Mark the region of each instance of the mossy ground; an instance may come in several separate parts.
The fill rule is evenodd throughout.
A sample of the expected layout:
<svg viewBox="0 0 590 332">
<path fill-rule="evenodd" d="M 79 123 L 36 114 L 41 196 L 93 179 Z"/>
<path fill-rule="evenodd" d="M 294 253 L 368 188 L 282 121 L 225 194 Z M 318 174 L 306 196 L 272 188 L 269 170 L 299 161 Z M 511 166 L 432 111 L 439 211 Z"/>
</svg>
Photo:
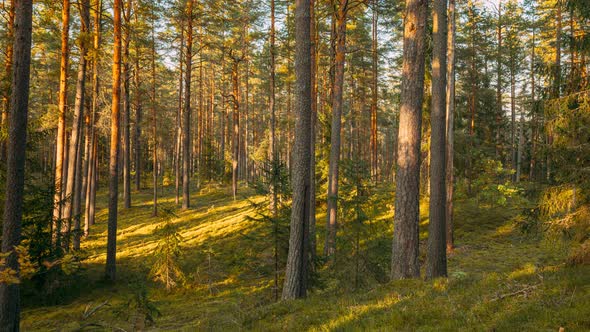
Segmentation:
<svg viewBox="0 0 590 332">
<path fill-rule="evenodd" d="M 539 237 L 521 234 L 511 219 L 519 212 L 517 208 L 480 206 L 473 201 L 461 200 L 456 203 L 456 249 L 449 257 L 449 278 L 431 281 L 417 280 L 394 281 L 385 284 L 369 283 L 356 291 L 341 285 L 354 279 L 325 269 L 319 272 L 323 287 L 313 290 L 307 300 L 273 303 L 272 242 L 260 229 L 269 226 L 246 219 L 255 212 L 248 200 L 265 201 L 244 188 L 241 197 L 234 202 L 228 188 L 208 187 L 192 198 L 195 207 L 187 211 L 174 210 L 178 217 L 172 220 L 184 240 L 181 265 L 186 275 L 184 286 L 169 293 L 147 277 L 153 261 L 152 253 L 158 242 L 153 230 L 164 223 L 164 218 L 151 217 L 151 191 L 134 193 L 132 209 L 120 209 L 118 240 L 118 282 L 106 285 L 102 280 L 105 257 L 107 211 L 104 196 L 99 201 L 97 221 L 89 238 L 83 242 L 84 261 L 72 287 L 59 303 L 50 305 L 34 296 L 25 296 L 22 323 L 23 331 L 118 330 L 216 330 L 321 330 L 454 331 L 459 330 L 494 331 L 556 331 L 563 327 L 568 331 L 590 330 L 590 266 L 571 267 L 564 264 L 566 253 L 558 242 L 549 242 Z M 132 300 L 138 289 L 147 289 L 149 299 L 161 313 L 152 326 L 143 326 L 143 315 Z M 388 229 L 379 236 L 390 239 L 392 214 L 384 204 L 373 218 Z M 161 207 L 174 208 L 172 188 L 165 188 L 160 199 Z M 108 303 L 85 320 L 82 313 L 106 302 Z M 426 239 L 425 226 L 427 218 L 423 215 L 421 239 Z M 386 257 L 390 247 L 384 246 L 380 250 Z M 324 218 L 317 218 L 320 228 Z"/>
</svg>

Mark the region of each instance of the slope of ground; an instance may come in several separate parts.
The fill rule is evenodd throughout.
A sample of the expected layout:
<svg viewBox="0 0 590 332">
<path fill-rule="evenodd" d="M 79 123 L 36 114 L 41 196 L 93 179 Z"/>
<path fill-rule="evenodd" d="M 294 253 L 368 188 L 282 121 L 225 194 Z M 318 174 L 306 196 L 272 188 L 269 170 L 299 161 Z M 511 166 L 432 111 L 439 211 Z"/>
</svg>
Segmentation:
<svg viewBox="0 0 590 332">
<path fill-rule="evenodd" d="M 461 201 L 456 203 L 457 249 L 449 258 L 449 278 L 434 281 L 412 280 L 391 282 L 383 285 L 373 284 L 356 291 L 344 291 L 330 281 L 329 271 L 321 271 L 327 281 L 321 290 L 314 290 L 307 300 L 273 304 L 272 241 L 260 230 L 270 226 L 245 218 L 254 214 L 251 202 L 263 202 L 266 198 L 254 196 L 252 191 L 245 190 L 242 197 L 234 202 L 228 189 L 210 187 L 193 198 L 194 208 L 188 211 L 175 210 L 176 216 L 171 220 L 182 237 L 183 256 L 180 262 L 186 276 L 183 287 L 170 292 L 150 280 L 148 276 L 154 260 L 152 252 L 159 242 L 156 229 L 164 223 L 165 217 L 151 217 L 150 192 L 133 195 L 135 206 L 120 213 L 118 238 L 118 282 L 114 285 L 104 284 L 101 280 L 105 260 L 106 212 L 103 199 L 99 207 L 98 222 L 83 247 L 86 258 L 76 284 L 60 304 L 51 305 L 25 298 L 22 326 L 24 331 L 126 330 L 305 330 L 412 330 L 430 331 L 453 330 L 513 330 L 556 331 L 562 326 L 568 331 L 590 330 L 590 270 L 588 266 L 570 267 L 563 264 L 565 252 L 560 244 L 521 234 L 510 219 L 518 212 L 506 207 L 480 208 L 473 202 Z M 163 209 L 172 208 L 174 200 L 171 190 L 166 188 L 160 200 Z M 383 211 L 377 219 L 388 225 L 391 219 L 391 213 Z M 148 322 L 153 316 L 155 323 Z"/>
</svg>

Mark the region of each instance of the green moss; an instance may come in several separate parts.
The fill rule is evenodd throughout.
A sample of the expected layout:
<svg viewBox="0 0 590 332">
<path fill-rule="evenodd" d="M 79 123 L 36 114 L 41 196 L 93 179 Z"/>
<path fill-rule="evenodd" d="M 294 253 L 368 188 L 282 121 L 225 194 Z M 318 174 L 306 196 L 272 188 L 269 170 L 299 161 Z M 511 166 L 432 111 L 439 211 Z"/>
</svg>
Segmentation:
<svg viewBox="0 0 590 332">
<path fill-rule="evenodd" d="M 153 230 L 163 224 L 163 219 L 151 217 L 151 195 L 149 191 L 133 194 L 134 206 L 128 210 L 121 209 L 118 238 L 119 280 L 115 285 L 103 285 L 100 281 L 103 272 L 106 232 L 106 199 L 100 195 L 98 221 L 82 248 L 87 254 L 81 278 L 87 284 L 86 291 L 69 303 L 48 307 L 28 305 L 23 310 L 22 330 L 76 330 L 88 324 L 97 324 L 99 330 L 109 330 L 115 327 L 133 331 L 134 320 L 129 318 L 129 299 L 134 296 L 135 287 L 131 280 L 139 280 L 148 291 L 148 296 L 161 313 L 152 329 L 188 331 L 201 330 L 305 330 L 318 331 L 395 330 L 399 331 L 512 330 L 556 331 L 562 326 L 568 331 L 590 330 L 590 266 L 568 266 L 564 264 L 566 252 L 518 232 L 513 220 L 518 211 L 510 207 L 482 208 L 472 201 L 457 201 L 455 217 L 457 248 L 449 257 L 449 278 L 431 281 L 417 280 L 394 281 L 386 284 L 368 283 L 365 288 L 355 291 L 340 286 L 346 282 L 353 282 L 352 278 L 327 269 L 320 271 L 323 287 L 312 291 L 308 299 L 281 303 L 272 303 L 272 248 L 270 240 L 259 236 L 258 229 L 266 226 L 248 221 L 245 216 L 254 212 L 245 198 L 233 201 L 227 188 L 210 188 L 194 196 L 195 207 L 188 211 L 177 211 L 178 217 L 173 222 L 184 239 L 182 268 L 188 279 L 183 288 L 167 293 L 161 285 L 150 282 L 147 273 L 153 261 L 152 253 L 157 243 Z M 365 241 L 372 255 L 382 255 L 385 263 L 388 259 L 392 225 L 391 194 L 384 190 L 381 206 L 370 226 L 375 230 Z M 172 188 L 164 188 L 161 204 L 173 208 Z M 87 319 L 82 319 L 86 308 L 92 308 L 105 301 L 109 303 Z M 422 215 L 421 240 L 427 239 L 427 216 Z M 323 218 L 318 216 L 318 234 L 323 234 Z M 263 202 L 263 197 L 248 197 Z M 246 197 L 254 194 L 243 190 Z"/>
</svg>

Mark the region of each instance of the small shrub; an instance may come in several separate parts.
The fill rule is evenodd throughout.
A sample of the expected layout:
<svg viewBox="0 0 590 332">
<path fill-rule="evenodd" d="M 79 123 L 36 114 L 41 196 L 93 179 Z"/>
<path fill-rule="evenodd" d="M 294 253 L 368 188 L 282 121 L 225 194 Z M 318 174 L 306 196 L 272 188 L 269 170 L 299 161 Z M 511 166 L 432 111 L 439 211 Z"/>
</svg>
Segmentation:
<svg viewBox="0 0 590 332">
<path fill-rule="evenodd" d="M 184 274 L 179 265 L 179 261 L 182 253 L 181 248 L 182 237 L 171 222 L 171 217 L 174 216 L 170 211 L 166 211 L 165 222 L 163 226 L 156 228 L 155 233 L 157 237 L 161 239 L 154 253 L 155 258 L 155 262 L 150 272 L 150 274 L 156 282 L 162 282 L 168 291 L 177 286 L 179 282 L 184 282 Z"/>
</svg>

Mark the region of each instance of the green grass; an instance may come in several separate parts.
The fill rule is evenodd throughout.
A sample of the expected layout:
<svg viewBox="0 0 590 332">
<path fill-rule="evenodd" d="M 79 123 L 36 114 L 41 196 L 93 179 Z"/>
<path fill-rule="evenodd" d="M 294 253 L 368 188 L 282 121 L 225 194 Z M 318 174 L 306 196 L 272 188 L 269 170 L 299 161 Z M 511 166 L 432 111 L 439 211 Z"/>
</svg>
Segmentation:
<svg viewBox="0 0 590 332">
<path fill-rule="evenodd" d="M 341 286 L 352 281 L 353 277 L 325 268 L 318 273 L 324 287 L 313 290 L 308 299 L 278 303 L 272 302 L 272 250 L 269 238 L 260 230 L 270 226 L 249 221 L 244 217 L 255 213 L 246 198 L 260 202 L 266 198 L 254 196 L 252 191 L 243 188 L 241 198 L 233 202 L 229 189 L 212 187 L 191 198 L 195 206 L 189 211 L 177 211 L 178 218 L 173 221 L 184 240 L 181 265 L 187 277 L 184 287 L 168 292 L 147 277 L 153 261 L 152 252 L 158 242 L 153 230 L 163 223 L 163 218 L 151 217 L 150 192 L 134 193 L 133 206 L 130 210 L 120 210 L 118 240 L 118 282 L 112 286 L 101 281 L 105 261 L 106 217 L 105 198 L 100 196 L 96 226 L 82 247 L 86 256 L 76 282 L 84 285 L 73 290 L 59 305 L 44 305 L 26 297 L 22 323 L 23 330 L 99 330 L 118 328 L 130 331 L 139 326 L 137 317 L 144 317 L 129 302 L 139 284 L 147 288 L 149 298 L 161 313 L 150 330 L 314 330 L 359 330 L 442 331 L 447 330 L 556 331 L 562 326 L 568 331 L 590 330 L 590 266 L 569 267 L 564 264 L 565 252 L 557 245 L 532 236 L 525 236 L 515 229 L 511 220 L 519 211 L 509 208 L 479 207 L 472 201 L 456 202 L 456 238 L 458 247 L 449 257 L 449 278 L 432 281 L 416 280 L 397 281 L 384 284 L 369 281 L 359 290 Z M 383 204 L 376 210 L 371 227 L 383 230 L 364 239 L 364 245 L 391 238 L 392 212 Z M 170 189 L 165 189 L 160 200 L 162 206 L 172 208 L 174 200 Z M 85 310 L 105 302 L 109 303 L 86 319 L 82 318 Z M 373 249 L 387 261 L 390 247 Z M 427 239 L 425 229 L 427 218 L 423 215 L 421 240 Z M 319 235 L 324 219 L 318 216 Z"/>
</svg>

